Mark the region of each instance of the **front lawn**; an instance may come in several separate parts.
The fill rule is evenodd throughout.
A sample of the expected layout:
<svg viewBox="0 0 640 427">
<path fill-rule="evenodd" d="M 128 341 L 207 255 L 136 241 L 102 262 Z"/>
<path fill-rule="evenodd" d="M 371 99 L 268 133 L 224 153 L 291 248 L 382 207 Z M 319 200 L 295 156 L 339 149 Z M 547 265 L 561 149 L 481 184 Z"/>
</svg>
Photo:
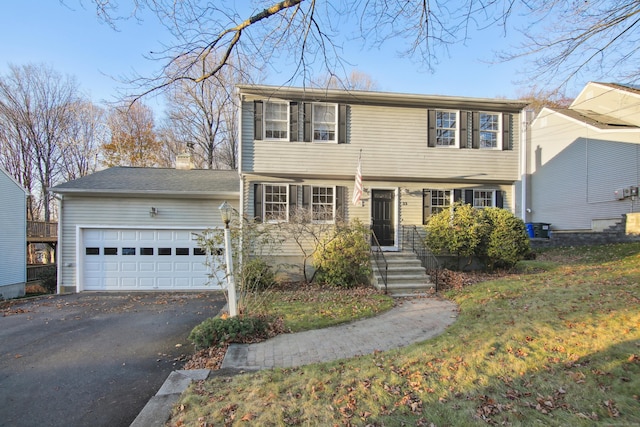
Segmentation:
<svg viewBox="0 0 640 427">
<path fill-rule="evenodd" d="M 367 425 L 380 426 L 413 425 L 540 425 L 575 426 L 640 424 L 640 243 L 573 249 L 546 250 L 536 261 L 524 262 L 521 275 L 512 275 L 447 292 L 446 296 L 461 306 L 458 321 L 439 337 L 401 349 L 337 362 L 312 365 L 291 369 L 279 369 L 210 380 L 193 385 L 177 405 L 169 425 Z"/>
</svg>

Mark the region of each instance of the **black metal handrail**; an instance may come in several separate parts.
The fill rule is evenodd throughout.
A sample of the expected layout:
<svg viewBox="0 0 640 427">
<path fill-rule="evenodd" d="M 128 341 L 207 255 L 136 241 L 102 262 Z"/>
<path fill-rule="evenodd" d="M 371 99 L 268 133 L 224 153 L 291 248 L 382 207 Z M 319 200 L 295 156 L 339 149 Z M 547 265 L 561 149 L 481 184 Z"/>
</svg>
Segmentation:
<svg viewBox="0 0 640 427">
<path fill-rule="evenodd" d="M 411 225 L 409 226 L 403 226 L 403 245 L 415 253 L 420 260 L 422 265 L 431 276 L 435 271 L 435 290 L 438 291 L 438 279 L 439 273 L 442 269 L 441 265 L 437 258 L 426 244 L 424 237 L 420 234 L 416 225 Z"/>
<path fill-rule="evenodd" d="M 377 238 L 372 230 L 371 233 L 372 241 L 371 248 L 371 253 L 376 263 L 376 265 L 381 276 L 385 287 L 385 295 L 387 292 L 387 285 L 388 267 L 388 263 Z M 380 267 L 382 262 L 384 269 Z"/>
</svg>

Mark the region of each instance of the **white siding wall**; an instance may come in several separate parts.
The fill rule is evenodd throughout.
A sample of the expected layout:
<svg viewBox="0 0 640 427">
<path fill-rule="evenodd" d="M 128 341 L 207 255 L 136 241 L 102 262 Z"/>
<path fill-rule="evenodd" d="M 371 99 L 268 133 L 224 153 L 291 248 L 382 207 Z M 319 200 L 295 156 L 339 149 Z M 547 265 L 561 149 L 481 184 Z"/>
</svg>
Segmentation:
<svg viewBox="0 0 640 427">
<path fill-rule="evenodd" d="M 12 180 L 4 171 L 0 169 L 0 194 L 2 198 L 0 205 L 0 286 L 22 283 L 26 282 L 26 192 Z M 3 292 L 0 287 L 0 295 Z"/>
<path fill-rule="evenodd" d="M 347 118 L 348 144 L 340 144 L 253 140 L 253 101 L 243 103 L 242 144 L 242 168 L 244 173 L 311 175 L 343 176 L 353 174 L 359 153 L 362 149 L 362 165 L 363 175 L 391 178 L 416 178 L 446 180 L 466 180 L 507 181 L 514 182 L 519 179 L 519 114 L 513 114 L 511 132 L 512 150 L 489 150 L 427 147 L 427 109 L 352 105 Z"/>
<path fill-rule="evenodd" d="M 614 88 L 596 83 L 589 83 L 572 104 L 571 108 L 580 111 L 595 112 L 613 117 L 635 125 L 640 127 L 640 94 Z"/>
<path fill-rule="evenodd" d="M 92 197 L 72 196 L 66 195 L 63 200 L 62 229 L 60 239 L 62 248 L 59 256 L 61 272 L 61 280 L 60 287 L 76 287 L 76 232 L 77 226 L 90 226 L 99 227 L 118 226 L 164 228 L 213 228 L 223 226 L 220 216 L 219 207 L 223 200 L 147 198 L 105 197 Z M 158 213 L 154 218 L 148 214 L 152 206 L 157 208 Z M 234 208 L 238 209 L 238 200 L 226 199 Z"/>
<path fill-rule="evenodd" d="M 591 230 L 593 220 L 621 219 L 622 214 L 639 209 L 629 199 L 622 201 L 616 200 L 614 192 L 617 188 L 639 185 L 640 147 L 640 132 L 618 131 L 599 131 L 555 113 L 539 117 L 534 123 L 530 154 L 531 186 L 531 222 L 549 222 L 555 230 Z"/>
</svg>

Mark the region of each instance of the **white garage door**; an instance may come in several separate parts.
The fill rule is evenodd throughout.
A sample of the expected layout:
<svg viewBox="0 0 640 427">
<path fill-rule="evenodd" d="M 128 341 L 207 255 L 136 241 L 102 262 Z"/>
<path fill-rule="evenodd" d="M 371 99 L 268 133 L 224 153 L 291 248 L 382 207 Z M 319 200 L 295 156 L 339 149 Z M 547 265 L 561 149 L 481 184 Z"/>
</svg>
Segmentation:
<svg viewBox="0 0 640 427">
<path fill-rule="evenodd" d="M 210 281 L 208 268 L 204 264 L 206 257 L 193 238 L 193 233 L 201 233 L 201 230 L 101 229 L 84 229 L 82 253 L 83 263 L 83 290 L 210 290 L 219 288 L 217 280 Z"/>
</svg>

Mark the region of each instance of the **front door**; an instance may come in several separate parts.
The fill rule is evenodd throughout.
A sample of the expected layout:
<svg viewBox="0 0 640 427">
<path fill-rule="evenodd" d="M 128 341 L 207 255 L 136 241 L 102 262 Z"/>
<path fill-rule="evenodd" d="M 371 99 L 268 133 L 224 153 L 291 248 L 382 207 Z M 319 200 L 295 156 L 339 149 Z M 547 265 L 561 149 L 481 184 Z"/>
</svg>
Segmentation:
<svg viewBox="0 0 640 427">
<path fill-rule="evenodd" d="M 380 246 L 385 247 L 394 246 L 395 242 L 394 213 L 394 208 L 395 190 L 378 190 L 372 189 L 372 226 L 373 232 L 378 240 Z"/>
</svg>

